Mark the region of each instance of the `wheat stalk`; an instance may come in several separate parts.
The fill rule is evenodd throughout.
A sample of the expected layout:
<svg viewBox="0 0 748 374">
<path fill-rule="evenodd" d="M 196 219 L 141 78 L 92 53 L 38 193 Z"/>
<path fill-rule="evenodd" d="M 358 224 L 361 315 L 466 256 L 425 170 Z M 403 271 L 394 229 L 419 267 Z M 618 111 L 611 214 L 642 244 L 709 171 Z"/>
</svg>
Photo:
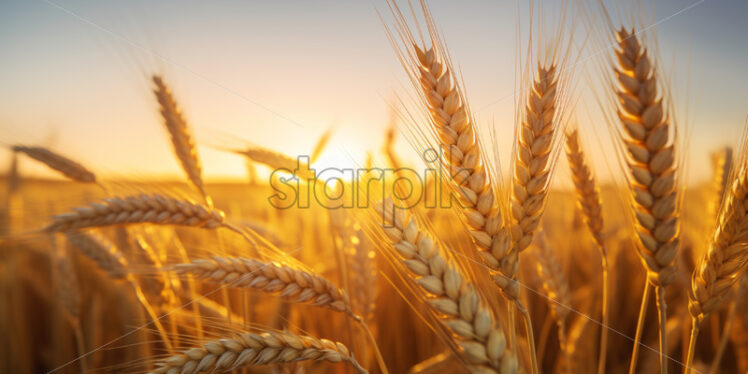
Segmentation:
<svg viewBox="0 0 748 374">
<path fill-rule="evenodd" d="M 569 132 L 566 139 L 566 153 L 577 198 L 578 204 L 581 210 L 586 224 L 596 243 L 601 255 L 602 275 L 602 323 L 599 349 L 600 353 L 598 364 L 598 374 L 603 374 L 605 370 L 607 354 L 607 327 L 609 323 L 608 282 L 609 282 L 607 252 L 604 244 L 602 206 L 600 195 L 594 178 L 585 158 L 578 136 L 578 132 L 576 129 Z"/>
<path fill-rule="evenodd" d="M 96 178 L 95 174 L 80 164 L 68 158 L 54 152 L 46 148 L 41 147 L 16 145 L 12 147 L 12 151 L 23 153 L 36 160 L 59 172 L 68 178 L 79 182 L 88 183 L 96 183 Z"/>
<path fill-rule="evenodd" d="M 630 184 L 634 197 L 636 223 L 635 228 L 641 245 L 638 252 L 648 271 L 648 283 L 656 288 L 660 327 L 661 372 L 667 373 L 666 350 L 666 320 L 665 287 L 675 280 L 676 272 L 673 263 L 678 247 L 678 214 L 676 210 L 675 150 L 666 111 L 663 107 L 663 98 L 658 97 L 657 76 L 653 62 L 634 31 L 629 32 L 623 28 L 616 33 L 617 43 L 615 73 L 619 86 L 616 92 L 619 100 L 618 113 L 625 135 L 622 140 L 628 153 L 627 162 L 631 173 Z M 635 351 L 632 359 L 631 370 L 635 369 L 639 344 L 635 344 Z"/>
<path fill-rule="evenodd" d="M 158 363 L 159 367 L 150 373 L 155 374 L 177 373 L 188 374 L 203 372 L 227 372 L 246 367 L 270 364 L 290 363 L 307 360 L 337 362 L 345 361 L 349 363 L 360 373 L 368 373 L 365 369 L 360 366 L 346 346 L 341 343 L 314 337 L 294 334 L 286 331 L 282 332 L 269 331 L 260 334 L 250 333 L 242 333 L 235 337 L 209 341 L 201 346 L 187 350 L 182 353 L 171 356 Z"/>
<path fill-rule="evenodd" d="M 237 257 L 213 257 L 209 259 L 198 259 L 188 263 L 178 264 L 166 267 L 167 270 L 174 270 L 181 274 L 189 274 L 198 279 L 211 281 L 221 284 L 227 284 L 233 287 L 256 289 L 267 293 L 278 294 L 282 297 L 298 303 L 309 303 L 316 306 L 325 307 L 348 314 L 355 318 L 360 318 L 351 311 L 347 295 L 330 282 L 324 278 L 301 269 L 295 269 L 289 266 L 276 263 L 268 263 L 249 258 Z"/>
<path fill-rule="evenodd" d="M 472 372 L 489 373 L 515 373 L 518 369 L 518 362 L 513 353 L 507 350 L 505 336 L 491 311 L 473 285 L 461 272 L 454 262 L 447 260 L 426 232 L 419 228 L 415 219 L 405 210 L 397 208 L 390 198 L 375 207 L 383 221 L 382 228 L 392 245 L 393 251 L 407 268 L 409 277 L 428 295 L 427 302 L 440 321 L 453 335 L 453 340 L 472 367 Z"/>
<path fill-rule="evenodd" d="M 155 86 L 153 91 L 160 106 L 160 111 L 164 120 L 165 126 L 170 136 L 173 149 L 185 173 L 190 181 L 200 193 L 203 197 L 208 205 L 212 205 L 212 201 L 205 191 L 204 184 L 202 177 L 202 169 L 194 140 L 187 122 L 177 104 L 170 89 L 163 81 L 162 77 L 153 74 L 152 79 Z"/>
<path fill-rule="evenodd" d="M 141 223 L 148 223 L 164 225 L 177 225 L 197 227 L 212 229 L 223 227 L 239 232 L 239 230 L 225 222 L 223 212 L 205 207 L 196 203 L 156 194 L 151 195 L 143 195 L 107 198 L 98 203 L 93 203 L 85 207 L 76 208 L 71 212 L 53 216 L 52 221 L 43 231 L 50 232 L 61 232 L 76 229 L 112 226 Z"/>
<path fill-rule="evenodd" d="M 692 319 L 690 346 L 687 363 L 687 370 L 689 370 L 693 359 L 695 345 L 699 330 L 699 326 L 706 316 L 718 308 L 738 280 L 744 275 L 748 261 L 748 176 L 744 164 L 735 177 L 729 191 L 719 217 L 719 223 L 716 228 L 713 240 L 709 248 L 692 274 L 691 287 L 689 294 L 689 309 Z"/>
<path fill-rule="evenodd" d="M 565 354 L 566 372 L 570 373 L 571 364 L 569 359 L 566 335 L 566 323 L 568 315 L 571 310 L 571 300 L 572 300 L 569 281 L 562 269 L 554 250 L 549 247 L 543 235 L 540 235 L 537 242 L 538 252 L 536 267 L 541 280 L 542 285 L 548 299 L 547 299 L 551 313 L 556 321 L 558 326 L 558 332 L 561 351 Z"/>
</svg>

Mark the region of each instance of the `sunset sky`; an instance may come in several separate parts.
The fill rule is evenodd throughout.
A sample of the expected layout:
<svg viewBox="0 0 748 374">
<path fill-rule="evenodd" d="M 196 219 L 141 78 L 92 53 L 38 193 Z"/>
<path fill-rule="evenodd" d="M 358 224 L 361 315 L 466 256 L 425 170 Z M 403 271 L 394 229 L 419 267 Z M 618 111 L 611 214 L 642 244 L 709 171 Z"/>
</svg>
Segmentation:
<svg viewBox="0 0 748 374">
<path fill-rule="evenodd" d="M 321 165 L 346 166 L 363 162 L 367 150 L 379 151 L 395 95 L 410 95 L 407 79 L 386 36 L 377 9 L 388 19 L 385 1 L 132 1 L 4 0 L 0 5 L 0 171 L 4 173 L 10 154 L 5 146 L 18 143 L 44 145 L 83 162 L 105 177 L 141 178 L 180 177 L 180 169 L 172 154 L 150 89 L 149 74 L 163 73 L 196 133 L 207 178 L 244 178 L 246 166 L 241 158 L 211 149 L 211 145 L 243 146 L 246 141 L 291 154 L 310 153 L 317 138 L 331 125 L 336 131 Z M 684 136 L 692 131 L 687 171 L 692 181 L 709 176 L 709 152 L 723 145 L 737 145 L 748 112 L 748 2 L 744 0 L 655 0 L 660 51 L 674 86 L 680 88 L 675 96 Z M 482 130 L 493 127 L 507 138 L 500 141 L 502 159 L 508 160 L 513 122 L 517 26 L 527 25 L 525 3 L 505 0 L 465 2 L 429 1 L 431 11 L 448 44 L 453 62 L 461 69 L 470 102 Z M 601 155 L 596 139 L 608 137 L 606 124 L 584 123 L 588 116 L 580 115 L 581 124 L 590 130 L 585 139 L 595 155 Z M 40 167 L 24 161 L 22 171 L 25 175 L 51 176 Z M 398 139 L 401 153 L 411 152 L 404 138 Z"/>
</svg>

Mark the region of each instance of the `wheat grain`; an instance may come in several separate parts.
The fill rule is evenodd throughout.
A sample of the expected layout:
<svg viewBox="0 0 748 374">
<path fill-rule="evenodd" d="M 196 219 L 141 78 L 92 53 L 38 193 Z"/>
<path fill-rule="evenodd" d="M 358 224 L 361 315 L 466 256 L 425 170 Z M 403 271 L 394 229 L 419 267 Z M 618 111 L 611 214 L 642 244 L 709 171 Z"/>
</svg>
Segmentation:
<svg viewBox="0 0 748 374">
<path fill-rule="evenodd" d="M 221 284 L 226 284 L 234 287 L 255 289 L 268 293 L 278 294 L 282 297 L 298 303 L 308 303 L 346 313 L 356 318 L 350 308 L 348 298 L 343 291 L 339 289 L 326 279 L 301 269 L 295 269 L 289 266 L 276 263 L 268 263 L 253 259 L 238 257 L 213 257 L 209 259 L 199 259 L 191 262 L 166 267 L 167 270 L 174 270 L 181 274 L 189 274 L 198 279 L 208 280 Z"/>
<path fill-rule="evenodd" d="M 513 353 L 507 350 L 505 336 L 491 311 L 487 308 L 485 302 L 475 289 L 474 285 L 467 279 L 453 262 L 447 260 L 426 232 L 421 230 L 415 221 L 406 210 L 396 208 L 390 198 L 375 207 L 383 221 L 382 226 L 396 254 L 408 270 L 408 275 L 428 295 L 427 302 L 445 327 L 451 331 L 455 343 L 471 365 L 473 372 L 490 373 L 513 373 L 518 371 L 518 363 Z"/>
<path fill-rule="evenodd" d="M 211 201 L 205 190 L 202 175 L 202 169 L 195 144 L 187 122 L 177 104 L 171 91 L 160 76 L 155 75 L 151 77 L 155 86 L 154 93 L 160 106 L 160 111 L 164 120 L 165 126 L 170 136 L 174 152 L 187 176 L 190 181 L 205 199 L 207 204 L 211 206 Z"/>
<path fill-rule="evenodd" d="M 250 333 L 242 333 L 235 337 L 209 341 L 201 346 L 187 350 L 182 353 L 169 357 L 158 363 L 159 367 L 150 373 L 155 374 L 177 373 L 188 374 L 203 372 L 226 372 L 245 367 L 313 360 L 313 361 L 348 362 L 360 373 L 368 373 L 365 369 L 360 366 L 346 346 L 341 343 L 309 336 L 297 335 L 287 331 L 281 332 L 268 331 L 260 334 Z"/>
<path fill-rule="evenodd" d="M 16 145 L 11 148 L 15 152 L 21 152 L 34 159 L 43 163 L 49 167 L 61 173 L 66 177 L 73 180 L 85 183 L 96 183 L 96 178 L 95 174 L 80 164 L 68 158 L 54 152 L 46 148 L 41 147 Z"/>
</svg>

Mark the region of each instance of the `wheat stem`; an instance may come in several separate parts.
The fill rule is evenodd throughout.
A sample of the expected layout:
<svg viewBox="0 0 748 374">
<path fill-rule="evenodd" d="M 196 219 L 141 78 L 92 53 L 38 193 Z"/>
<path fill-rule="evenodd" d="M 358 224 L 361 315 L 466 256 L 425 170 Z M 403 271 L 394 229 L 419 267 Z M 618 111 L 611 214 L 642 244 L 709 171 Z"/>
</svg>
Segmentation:
<svg viewBox="0 0 748 374">
<path fill-rule="evenodd" d="M 699 326 L 701 322 L 698 317 L 692 317 L 691 330 L 685 365 L 684 373 L 689 374 L 692 372 L 692 366 L 695 353 L 695 349 L 697 340 L 699 333 Z"/>
<path fill-rule="evenodd" d="M 609 295 L 609 273 L 606 249 L 601 245 L 602 271 L 602 322 L 599 349 L 600 350 L 598 364 L 598 374 L 604 374 L 606 368 L 607 348 L 609 324 Z"/>
<path fill-rule="evenodd" d="M 643 292 L 642 297 L 635 335 L 633 344 L 633 348 L 629 371 L 629 374 L 635 374 L 640 349 L 644 323 L 646 318 L 646 313 L 649 303 L 650 295 L 652 287 L 650 283 L 645 281 L 645 288 Z"/>
<path fill-rule="evenodd" d="M 529 351 L 531 361 L 532 373 L 540 373 L 538 358 L 536 352 L 535 342 L 533 329 L 532 324 L 531 317 L 528 310 L 518 300 L 515 304 L 522 315 L 528 341 Z"/>
<path fill-rule="evenodd" d="M 659 319 L 659 336 L 660 360 L 661 374 L 667 374 L 668 369 L 667 344 L 667 306 L 665 296 L 665 287 L 661 286 L 656 286 L 656 301 Z"/>
</svg>

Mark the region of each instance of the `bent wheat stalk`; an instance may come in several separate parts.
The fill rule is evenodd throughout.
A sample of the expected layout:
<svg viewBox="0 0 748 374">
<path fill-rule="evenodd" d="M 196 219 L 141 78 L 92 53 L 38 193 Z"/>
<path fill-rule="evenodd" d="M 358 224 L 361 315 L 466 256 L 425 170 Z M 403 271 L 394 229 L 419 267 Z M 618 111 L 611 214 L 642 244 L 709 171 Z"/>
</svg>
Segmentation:
<svg viewBox="0 0 748 374">
<path fill-rule="evenodd" d="M 202 169 L 195 144 L 187 122 L 184 117 L 175 100 L 171 91 L 160 76 L 156 75 L 151 77 L 155 87 L 153 91 L 160 106 L 160 111 L 164 120 L 165 126 L 170 136 L 174 151 L 180 163 L 188 178 L 205 200 L 207 206 L 212 206 L 212 201 L 205 191 L 202 175 Z"/>
<path fill-rule="evenodd" d="M 577 129 L 567 133 L 566 148 L 566 153 L 579 206 L 586 224 L 600 252 L 601 257 L 602 283 L 602 323 L 599 348 L 600 352 L 598 363 L 598 374 L 605 373 L 607 350 L 607 341 L 609 321 L 608 282 L 609 282 L 607 252 L 604 244 L 602 206 L 601 199 L 592 173 L 586 161 L 585 156 L 579 141 Z"/>
<path fill-rule="evenodd" d="M 716 227 L 712 243 L 692 275 L 689 296 L 689 309 L 692 319 L 691 334 L 687 359 L 687 370 L 690 372 L 694 354 L 696 340 L 698 336 L 700 322 L 723 303 L 730 290 L 745 272 L 748 261 L 748 175 L 746 171 L 746 164 L 743 164 L 733 181 L 719 216 L 719 223 Z"/>
<path fill-rule="evenodd" d="M 95 174 L 80 164 L 68 158 L 54 152 L 46 148 L 41 147 L 16 145 L 12 147 L 12 151 L 22 153 L 38 161 L 59 172 L 68 178 L 79 182 L 88 183 L 96 183 L 96 178 Z"/>
<path fill-rule="evenodd" d="M 673 263 L 678 247 L 678 213 L 676 207 L 676 179 L 675 148 L 669 119 L 663 105 L 663 98 L 658 96 L 657 75 L 647 49 L 642 46 L 636 33 L 623 28 L 616 33 L 617 43 L 617 64 L 614 70 L 618 84 L 617 95 L 619 100 L 618 113 L 625 135 L 622 140 L 628 154 L 627 161 L 630 171 L 630 187 L 633 192 L 636 222 L 635 228 L 640 244 L 638 253 L 647 268 L 648 282 L 656 289 L 660 331 L 661 373 L 667 373 L 666 314 L 665 287 L 675 280 L 676 272 Z M 630 369 L 635 369 L 638 350 L 636 343 Z"/>
<path fill-rule="evenodd" d="M 458 350 L 472 366 L 471 370 L 476 373 L 516 373 L 518 369 L 518 362 L 515 354 L 507 349 L 505 335 L 494 316 L 471 282 L 467 280 L 458 267 L 444 256 L 426 231 L 421 230 L 407 211 L 396 207 L 390 198 L 375 207 L 383 221 L 381 226 L 391 244 L 392 251 L 407 269 L 409 278 L 428 295 L 426 301 L 441 323 L 451 332 L 453 341 Z"/>
<path fill-rule="evenodd" d="M 282 332 L 269 331 L 260 334 L 250 333 L 242 333 L 235 337 L 210 341 L 201 346 L 187 350 L 180 354 L 171 356 L 158 363 L 159 367 L 151 372 L 151 374 L 181 373 L 186 374 L 205 372 L 227 372 L 246 367 L 273 364 L 291 363 L 305 360 L 337 362 L 348 362 L 361 374 L 367 373 L 366 369 L 362 368 L 344 344 L 314 337 L 294 334 L 286 331 Z"/>
</svg>

